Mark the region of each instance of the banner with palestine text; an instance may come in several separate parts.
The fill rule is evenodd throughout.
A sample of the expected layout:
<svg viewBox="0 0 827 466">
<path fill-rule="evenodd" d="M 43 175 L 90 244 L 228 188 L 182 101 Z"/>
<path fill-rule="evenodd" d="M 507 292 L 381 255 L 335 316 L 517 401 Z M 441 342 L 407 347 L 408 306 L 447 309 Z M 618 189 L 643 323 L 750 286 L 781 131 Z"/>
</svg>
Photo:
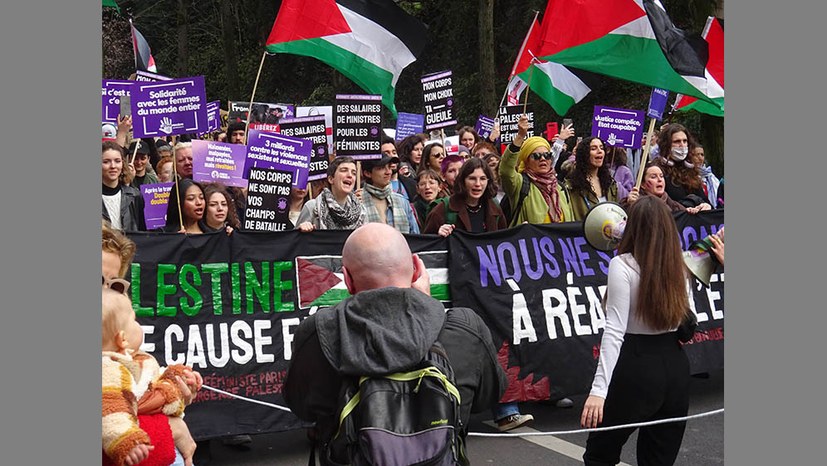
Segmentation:
<svg viewBox="0 0 827 466">
<path fill-rule="evenodd" d="M 294 331 L 304 318 L 349 297 L 341 272 L 341 249 L 349 232 L 324 230 L 306 234 L 300 232 L 211 234 L 130 233 L 138 248 L 129 274 L 131 299 L 146 338 L 143 349 L 156 357 L 162 366 L 178 363 L 191 365 L 203 375 L 205 385 L 258 401 L 285 406 L 281 392 L 289 364 Z M 424 260 L 431 279 L 431 295 L 448 307 L 458 304 L 476 309 L 489 325 L 510 383 L 506 397 L 523 400 L 544 399 L 557 392 L 572 395 L 586 392 L 594 372 L 600 335 L 605 322 L 600 304 L 610 254 L 593 250 L 583 241 L 580 223 L 556 225 L 529 225 L 479 236 L 457 232 L 446 239 L 435 235 L 405 235 L 412 249 Z M 202 389 L 187 411 L 187 423 L 195 439 L 291 430 L 303 425 L 292 413 Z M 723 273 L 713 275 L 711 288 L 695 287 L 694 301 L 700 324 L 693 343 L 685 345 L 694 373 L 723 367 Z M 723 223 L 723 209 L 693 216 L 677 216 L 684 246 L 717 230 Z"/>
</svg>

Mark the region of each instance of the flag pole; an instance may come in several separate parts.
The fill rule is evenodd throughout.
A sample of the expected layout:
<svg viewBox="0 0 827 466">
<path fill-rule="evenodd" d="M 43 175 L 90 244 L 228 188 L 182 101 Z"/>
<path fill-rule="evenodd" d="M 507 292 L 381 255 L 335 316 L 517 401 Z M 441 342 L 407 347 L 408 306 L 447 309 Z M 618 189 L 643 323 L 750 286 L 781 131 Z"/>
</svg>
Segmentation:
<svg viewBox="0 0 827 466">
<path fill-rule="evenodd" d="M 180 189 L 179 178 L 177 172 L 177 154 L 173 150 L 173 176 L 177 195 L 175 201 L 176 201 L 179 218 L 180 231 L 184 229 L 183 222 L 180 200 Z"/>
<path fill-rule="evenodd" d="M 252 106 L 260 76 L 267 53 L 266 49 L 262 56 L 262 57 L 256 78 L 253 89 L 250 101 L 248 108 L 244 139 L 245 143 L 248 141 L 247 137 L 249 128 L 250 118 L 252 110 Z"/>
<path fill-rule="evenodd" d="M 138 70 L 137 52 L 136 47 L 136 43 L 134 31 L 134 27 L 131 16 L 129 19 L 130 27 L 130 33 L 133 50 L 133 55 L 135 67 L 136 70 Z"/>
<path fill-rule="evenodd" d="M 526 113 L 528 97 L 530 92 L 530 86 L 533 74 L 534 65 L 529 67 L 529 77 L 525 91 L 526 95 L 525 96 L 523 108 L 523 114 L 525 114 Z M 533 65 L 534 58 L 532 55 L 532 65 Z"/>
<path fill-rule="evenodd" d="M 648 160 L 651 144 L 651 139 L 653 134 L 654 128 L 656 122 L 656 118 L 651 118 L 650 123 L 647 134 L 646 144 L 645 144 L 638 169 L 637 178 L 635 188 L 640 188 L 645 170 L 646 163 Z"/>
</svg>

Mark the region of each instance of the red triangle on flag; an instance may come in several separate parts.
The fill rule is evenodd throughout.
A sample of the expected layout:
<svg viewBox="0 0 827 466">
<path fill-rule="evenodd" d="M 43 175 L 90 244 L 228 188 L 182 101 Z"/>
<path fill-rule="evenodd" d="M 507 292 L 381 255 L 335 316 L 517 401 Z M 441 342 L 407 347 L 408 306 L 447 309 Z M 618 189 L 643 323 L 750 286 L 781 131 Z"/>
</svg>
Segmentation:
<svg viewBox="0 0 827 466">
<path fill-rule="evenodd" d="M 342 282 L 332 271 L 322 266 L 317 265 L 303 258 L 297 257 L 298 278 L 300 285 L 300 303 L 311 303 L 334 286 Z"/>
<path fill-rule="evenodd" d="M 351 29 L 334 0 L 315 0 L 311 8 L 306 0 L 283 0 L 272 29 L 265 45 L 317 38 L 336 34 L 349 33 Z"/>
<path fill-rule="evenodd" d="M 619 27 L 646 15 L 642 7 L 633 0 L 581 0 L 575 3 L 565 0 L 550 0 L 544 13 L 542 21 L 544 33 L 541 42 L 541 50 L 532 52 L 538 57 L 552 55 L 566 49 L 588 43 L 605 36 Z"/>
<path fill-rule="evenodd" d="M 707 64 L 707 70 L 714 79 L 724 88 L 724 32 L 719 21 L 713 17 L 708 28 L 705 32 L 704 37 L 708 44 L 709 57 Z"/>
</svg>

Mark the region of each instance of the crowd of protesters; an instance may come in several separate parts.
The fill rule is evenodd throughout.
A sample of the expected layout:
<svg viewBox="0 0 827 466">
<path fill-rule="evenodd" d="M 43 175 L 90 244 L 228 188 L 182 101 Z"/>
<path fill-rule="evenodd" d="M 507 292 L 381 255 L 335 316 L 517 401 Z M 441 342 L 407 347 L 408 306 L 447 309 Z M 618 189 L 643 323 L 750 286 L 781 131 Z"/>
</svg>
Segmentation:
<svg viewBox="0 0 827 466">
<path fill-rule="evenodd" d="M 456 229 L 471 233 L 493 232 L 526 223 L 537 224 L 581 222 L 590 209 L 601 202 L 616 202 L 628 209 L 646 195 L 661 200 L 673 212 L 696 213 L 724 206 L 723 183 L 705 163 L 703 147 L 684 125 L 673 123 L 662 126 L 655 136 L 656 144 L 649 159 L 639 162 L 644 172 L 638 188 L 632 150 L 610 146 L 598 137 L 577 138 L 574 126 L 561 127 L 559 135 L 528 137 L 528 117 L 522 116 L 518 122 L 518 132 L 509 144 L 499 144 L 499 127 L 486 139 L 468 125 L 457 129 L 458 147 L 420 132 L 397 141 L 387 136 L 381 140 L 381 158 L 359 162 L 351 158 L 332 155 L 325 178 L 308 189 L 292 188 L 289 201 L 290 226 L 306 234 L 325 229 L 353 230 L 369 222 L 384 223 L 405 234 L 436 234 L 447 237 Z M 194 182 L 192 145 L 187 136 L 127 141 L 132 119 L 120 118 L 117 127 L 105 124 L 102 146 L 102 217 L 114 231 L 146 231 L 140 185 L 176 181 L 170 193 L 165 225 L 156 231 L 186 234 L 199 234 L 223 231 L 228 235 L 242 229 L 247 190 L 215 183 Z M 501 431 L 508 431 L 534 420 L 531 414 L 522 414 L 516 402 L 492 405 L 493 419 Z M 214 140 L 245 145 L 245 125 L 233 122 L 226 130 L 213 135 Z M 562 394 L 549 402 L 561 408 L 572 408 L 573 402 Z M 507 201 L 512 214 L 508 219 L 501 207 Z"/>
</svg>

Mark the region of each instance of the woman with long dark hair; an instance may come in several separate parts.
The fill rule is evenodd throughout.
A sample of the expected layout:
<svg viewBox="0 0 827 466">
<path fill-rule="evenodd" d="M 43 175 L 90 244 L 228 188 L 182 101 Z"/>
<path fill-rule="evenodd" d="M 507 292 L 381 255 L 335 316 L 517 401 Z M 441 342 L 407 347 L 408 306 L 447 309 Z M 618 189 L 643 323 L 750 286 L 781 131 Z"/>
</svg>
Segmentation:
<svg viewBox="0 0 827 466">
<path fill-rule="evenodd" d="M 590 393 L 585 403 L 581 418 L 582 427 L 612 426 L 685 416 L 688 412 L 690 372 L 689 363 L 675 332 L 690 309 L 690 275 L 683 261 L 679 234 L 670 210 L 663 201 L 653 196 L 643 196 L 630 207 L 623 236 L 616 255 L 610 262 L 604 308 L 606 317 L 598 364 Z M 637 458 L 640 465 L 670 465 L 674 463 L 681 445 L 686 422 L 672 422 L 639 428 L 637 446 Z M 624 428 L 590 433 L 583 458 L 586 465 L 613 465 L 619 463 L 622 447 L 635 428 Z"/>
<path fill-rule="evenodd" d="M 240 227 L 240 222 L 237 216 L 236 210 L 231 197 L 224 185 L 220 183 L 209 183 L 204 186 L 203 191 L 206 205 L 200 227 L 205 232 L 212 232 L 221 230 L 225 231 L 228 235 Z"/>
<path fill-rule="evenodd" d="M 204 192 L 200 183 L 194 181 L 190 178 L 182 178 L 172 185 L 167 206 L 166 224 L 160 229 L 165 232 L 175 232 L 193 234 L 201 234 L 205 232 L 202 228 L 202 220 L 206 206 Z"/>
<path fill-rule="evenodd" d="M 449 235 L 455 228 L 474 233 L 480 233 L 499 230 L 507 227 L 502 211 L 495 201 L 496 189 L 493 184 L 493 174 L 487 163 L 479 158 L 473 157 L 463 163 L 454 183 L 453 194 L 445 200 L 437 203 L 431 210 L 426 219 L 424 233 L 436 233 L 444 237 Z"/>
<path fill-rule="evenodd" d="M 666 182 L 665 190 L 668 196 L 688 208 L 695 207 L 702 211 L 711 209 L 712 207 L 703 189 L 703 182 L 700 169 L 694 165 L 688 156 L 696 146 L 695 140 L 685 127 L 675 122 L 666 126 L 661 132 L 658 138 L 659 157 L 654 160 L 661 166 Z"/>
<path fill-rule="evenodd" d="M 573 216 L 566 221 L 583 221 L 589 210 L 596 204 L 607 201 L 618 202 L 618 192 L 617 185 L 605 160 L 604 142 L 599 137 L 589 137 L 582 140 L 575 149 L 575 160 L 574 165 L 568 174 L 563 186 Z"/>
<path fill-rule="evenodd" d="M 102 141 L 102 218 L 110 222 L 114 228 L 123 231 L 146 231 L 143 198 L 139 190 L 131 186 L 132 177 L 125 161 L 124 149 L 114 141 Z"/>
</svg>

